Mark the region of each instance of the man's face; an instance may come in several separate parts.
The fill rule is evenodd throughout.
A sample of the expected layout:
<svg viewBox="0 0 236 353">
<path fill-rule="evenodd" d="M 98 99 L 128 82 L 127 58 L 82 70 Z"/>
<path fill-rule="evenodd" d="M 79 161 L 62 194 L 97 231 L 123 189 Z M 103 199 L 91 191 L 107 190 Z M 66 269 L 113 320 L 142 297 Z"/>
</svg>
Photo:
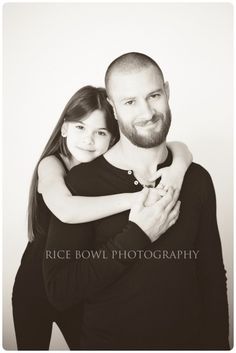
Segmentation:
<svg viewBox="0 0 236 353">
<path fill-rule="evenodd" d="M 159 71 L 154 66 L 150 66 L 139 71 L 134 71 L 129 73 L 119 72 L 114 72 L 111 77 L 109 84 L 110 101 L 114 109 L 115 115 L 118 121 L 121 133 L 127 137 L 134 145 L 144 148 L 149 148 L 157 146 L 164 142 L 168 133 L 171 121 L 171 114 L 168 102 L 168 87 L 164 83 Z"/>
</svg>

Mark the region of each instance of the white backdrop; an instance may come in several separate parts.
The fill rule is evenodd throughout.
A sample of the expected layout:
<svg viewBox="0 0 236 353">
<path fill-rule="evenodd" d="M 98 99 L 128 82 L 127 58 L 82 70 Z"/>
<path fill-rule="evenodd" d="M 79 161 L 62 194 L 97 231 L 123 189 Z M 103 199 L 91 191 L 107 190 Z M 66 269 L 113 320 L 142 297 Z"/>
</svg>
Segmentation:
<svg viewBox="0 0 236 353">
<path fill-rule="evenodd" d="M 231 330 L 232 328 L 232 289 L 233 209 L 232 164 L 233 114 L 233 7 L 227 3 L 103 3 L 10 3 L 3 6 L 3 114 L 3 153 L 3 200 L 4 204 L 3 225 L 4 236 L 3 241 L 3 317 L 3 344 L 5 349 L 12 350 L 16 349 L 11 308 L 11 295 L 14 278 L 27 242 L 26 223 L 26 214 L 28 191 L 33 168 L 64 106 L 72 94 L 80 87 L 87 84 L 104 86 L 104 73 L 109 63 L 118 56 L 128 51 L 138 51 L 148 54 L 158 62 L 163 70 L 165 79 L 169 81 L 171 93 L 170 103 L 173 117 L 169 140 L 180 140 L 187 143 L 194 156 L 194 160 L 206 167 L 211 174 L 215 184 L 218 206 L 218 221 L 222 240 L 224 259 L 228 275 L 228 291 L 230 310 Z M 56 327 L 53 332 L 51 349 L 68 349 L 59 331 Z"/>
</svg>

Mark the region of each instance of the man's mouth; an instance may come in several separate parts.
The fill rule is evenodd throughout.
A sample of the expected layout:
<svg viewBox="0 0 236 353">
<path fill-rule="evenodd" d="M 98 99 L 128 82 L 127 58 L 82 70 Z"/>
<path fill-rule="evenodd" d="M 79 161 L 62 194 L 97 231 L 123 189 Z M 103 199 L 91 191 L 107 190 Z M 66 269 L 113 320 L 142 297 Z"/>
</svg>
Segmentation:
<svg viewBox="0 0 236 353">
<path fill-rule="evenodd" d="M 151 120 L 147 121 L 142 121 L 138 122 L 135 124 L 137 127 L 141 127 L 148 128 L 155 126 L 161 119 L 162 121 L 162 117 L 158 116 L 154 116 Z"/>
</svg>

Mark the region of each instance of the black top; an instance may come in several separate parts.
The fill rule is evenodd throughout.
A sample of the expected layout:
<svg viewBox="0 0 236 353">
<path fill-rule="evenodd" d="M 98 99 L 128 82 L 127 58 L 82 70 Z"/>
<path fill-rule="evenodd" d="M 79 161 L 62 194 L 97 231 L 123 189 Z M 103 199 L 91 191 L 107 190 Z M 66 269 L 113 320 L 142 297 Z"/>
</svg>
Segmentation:
<svg viewBox="0 0 236 353">
<path fill-rule="evenodd" d="M 44 285 L 42 274 L 42 263 L 48 230 L 51 214 L 51 212 L 46 205 L 43 199 L 42 195 L 37 192 L 36 196 L 38 208 L 37 206 L 38 227 L 36 228 L 34 225 L 34 235 L 35 237 L 33 241 L 28 243 L 21 260 L 21 264 L 19 269 L 17 273 L 16 279 L 14 285 L 13 296 L 16 293 L 25 297 L 30 297 L 34 296 L 37 297 L 46 298 L 45 290 Z M 59 159 L 67 174 L 68 170 L 64 162 L 59 153 L 54 155 Z"/>
<path fill-rule="evenodd" d="M 52 304 L 61 309 L 71 306 L 79 310 L 79 303 L 84 303 L 84 313 L 81 337 L 81 348 L 88 349 L 228 349 L 228 311 L 226 289 L 226 279 L 216 218 L 216 208 L 214 188 L 210 176 L 206 170 L 193 162 L 186 173 L 180 196 L 181 204 L 180 217 L 175 225 L 153 243 L 137 225 L 128 221 L 128 211 L 93 222 L 74 225 L 63 224 L 54 216 L 51 220 L 46 249 L 52 252 L 67 248 L 69 256 L 66 260 L 44 258 L 44 274 L 47 292 Z M 102 155 L 92 162 L 74 167 L 69 173 L 66 179 L 67 184 L 73 194 L 92 196 L 105 195 L 142 190 L 132 173 L 112 166 Z M 172 159 L 170 151 L 167 160 L 157 168 L 169 165 Z M 88 258 L 88 252 L 84 252 L 84 258 L 79 257 L 79 250 L 93 250 Z M 95 250 L 101 250 L 99 258 L 92 258 Z M 135 257 L 133 250 L 140 250 L 135 253 L 143 255 Z"/>
</svg>

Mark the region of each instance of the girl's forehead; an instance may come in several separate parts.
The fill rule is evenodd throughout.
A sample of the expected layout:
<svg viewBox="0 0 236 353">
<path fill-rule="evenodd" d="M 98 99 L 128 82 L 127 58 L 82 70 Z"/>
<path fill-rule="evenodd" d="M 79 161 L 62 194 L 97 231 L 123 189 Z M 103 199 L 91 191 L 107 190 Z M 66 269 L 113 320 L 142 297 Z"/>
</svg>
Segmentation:
<svg viewBox="0 0 236 353">
<path fill-rule="evenodd" d="M 75 124 L 80 123 L 91 127 L 96 128 L 102 129 L 103 127 L 105 129 L 107 125 L 106 122 L 105 113 L 102 111 L 100 110 L 96 110 L 88 114 L 83 118 L 79 121 L 74 123 Z"/>
</svg>

